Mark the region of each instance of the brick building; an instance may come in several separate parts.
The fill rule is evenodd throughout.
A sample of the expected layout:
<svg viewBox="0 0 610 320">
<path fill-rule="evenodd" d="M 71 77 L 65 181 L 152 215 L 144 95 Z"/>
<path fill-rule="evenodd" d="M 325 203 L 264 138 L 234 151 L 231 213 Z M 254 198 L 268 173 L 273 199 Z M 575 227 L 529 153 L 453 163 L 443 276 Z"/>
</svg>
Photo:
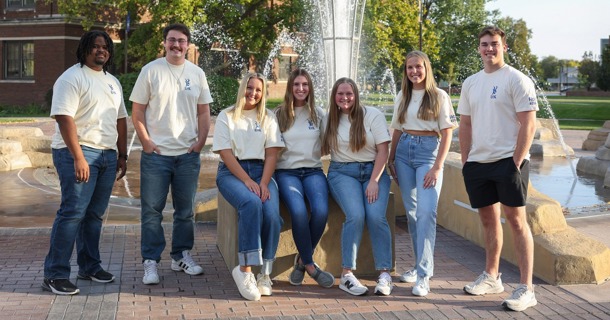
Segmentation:
<svg viewBox="0 0 610 320">
<path fill-rule="evenodd" d="M 17 105 L 44 104 L 46 95 L 50 92 L 55 81 L 61 73 L 76 62 L 75 54 L 79 40 L 84 31 L 79 22 L 65 22 L 63 17 L 57 13 L 57 0 L 48 4 L 44 1 L 38 0 L 0 0 L 0 58 L 2 62 L 0 66 L 0 105 Z M 118 39 L 118 30 L 104 28 L 100 25 L 96 25 L 92 29 L 106 29 L 113 39 Z"/>
<path fill-rule="evenodd" d="M 0 105 L 9 105 L 26 106 L 31 104 L 46 105 L 46 96 L 50 94 L 55 81 L 66 69 L 76 63 L 75 53 L 84 30 L 79 22 L 66 22 L 64 16 L 58 13 L 56 0 L 49 3 L 43 0 L 0 0 Z M 273 74 L 274 81 L 269 81 L 269 96 L 273 98 L 283 97 L 288 75 L 298 57 L 289 46 L 281 49 L 280 57 L 274 61 Z M 115 43 L 120 43 L 124 33 L 123 26 L 112 13 L 104 12 L 108 20 L 96 23 L 92 29 L 106 30 Z M 192 45 L 187 58 L 196 64 L 201 53 Z M 116 75 L 122 73 L 123 69 L 122 57 L 115 56 L 115 70 L 110 71 Z"/>
</svg>

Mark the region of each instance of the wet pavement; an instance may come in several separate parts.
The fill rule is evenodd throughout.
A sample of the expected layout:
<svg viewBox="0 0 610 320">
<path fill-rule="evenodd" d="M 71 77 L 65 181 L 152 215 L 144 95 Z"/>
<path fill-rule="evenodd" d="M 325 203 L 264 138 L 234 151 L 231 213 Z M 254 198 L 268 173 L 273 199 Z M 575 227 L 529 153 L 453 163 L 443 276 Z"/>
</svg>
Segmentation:
<svg viewBox="0 0 610 320">
<path fill-rule="evenodd" d="M 191 276 L 171 270 L 168 250 L 164 253 L 160 268 L 161 284 L 154 286 L 141 285 L 142 272 L 140 255 L 139 204 L 137 200 L 114 196 L 105 218 L 101 244 L 103 267 L 118 276 L 114 283 L 100 284 L 76 279 L 77 268 L 74 261 L 72 278 L 81 290 L 81 294 L 69 297 L 56 296 L 40 289 L 43 278 L 42 263 L 47 250 L 50 230 L 60 199 L 59 191 L 52 187 L 52 174 L 40 170 L 24 169 L 0 174 L 0 194 L 5 196 L 0 205 L 0 311 L 5 319 L 187 319 L 220 318 L 353 319 L 472 319 L 476 318 L 593 319 L 610 319 L 610 281 L 600 285 L 553 286 L 535 278 L 538 306 L 519 313 L 506 311 L 499 305 L 514 287 L 518 277 L 518 269 L 502 260 L 501 269 L 506 289 L 503 294 L 477 297 L 464 294 L 461 287 L 475 278 L 484 269 L 484 250 L 451 232 L 439 227 L 435 255 L 435 274 L 430 283 L 432 292 L 425 298 L 411 296 L 411 284 L 396 283 L 392 295 L 387 297 L 369 295 L 361 297 L 350 296 L 336 287 L 329 289 L 321 288 L 307 277 L 303 286 L 295 287 L 284 281 L 274 281 L 274 295 L 257 302 L 244 301 L 240 296 L 216 246 L 216 225 L 212 223 L 197 223 L 193 257 L 203 266 L 205 275 Z M 567 217 L 568 224 L 610 246 L 610 212 L 602 206 L 588 206 L 586 210 Z M 406 230 L 406 220 L 401 216 L 397 219 L 396 244 L 396 270 L 393 274 L 394 280 L 413 263 L 412 251 Z M 567 132 L 566 141 L 580 154 L 577 141 L 583 134 Z M 165 235 L 169 244 L 172 230 L 171 224 L 165 223 Z M 375 282 L 373 278 L 364 278 L 363 283 L 373 289 Z"/>
</svg>

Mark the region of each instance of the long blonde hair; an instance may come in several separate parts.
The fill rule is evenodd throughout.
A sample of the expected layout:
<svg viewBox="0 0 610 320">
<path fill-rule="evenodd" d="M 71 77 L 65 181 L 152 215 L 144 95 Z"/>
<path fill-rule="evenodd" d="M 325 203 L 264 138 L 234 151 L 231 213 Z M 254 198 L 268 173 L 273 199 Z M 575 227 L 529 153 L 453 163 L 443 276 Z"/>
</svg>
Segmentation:
<svg viewBox="0 0 610 320">
<path fill-rule="evenodd" d="M 364 119 L 365 111 L 364 107 L 360 105 L 359 94 L 356 83 L 352 79 L 346 78 L 339 78 L 334 85 L 330 97 L 328 112 L 328 119 L 322 145 L 322 153 L 327 154 L 337 150 L 338 146 L 337 139 L 338 133 L 338 129 L 341 113 L 335 99 L 340 84 L 350 84 L 354 93 L 354 105 L 350 108 L 349 119 L 351 124 L 350 129 L 349 145 L 352 152 L 357 152 L 365 146 L 366 142 L 366 135 L 364 125 Z"/>
<path fill-rule="evenodd" d="M 311 76 L 305 69 L 297 68 L 291 72 L 290 77 L 289 77 L 283 103 L 276 109 L 276 114 L 280 131 L 283 132 L 287 131 L 294 123 L 295 116 L 294 105 L 294 97 L 293 88 L 295 80 L 299 75 L 305 77 L 308 83 L 309 91 L 306 101 L 306 106 L 309 111 L 309 118 L 317 127 L 318 123 L 318 116 L 316 112 L 314 89 Z"/>
<path fill-rule="evenodd" d="M 238 91 L 236 102 L 232 109 L 228 112 L 233 112 L 233 120 L 236 121 L 240 119 L 243 109 L 245 105 L 245 96 L 247 88 L 248 82 L 253 78 L 261 80 L 263 84 L 262 89 L 261 96 L 261 100 L 256 104 L 257 112 L 257 120 L 262 124 L 264 120 L 266 115 L 266 107 L 267 85 L 266 79 L 263 74 L 257 73 L 249 73 L 244 76 L 241 82 Z"/>
<path fill-rule="evenodd" d="M 427 55 L 420 51 L 410 51 L 405 58 L 405 65 L 403 71 L 403 77 L 401 87 L 402 96 L 397 113 L 399 123 L 402 124 L 406 121 L 407 109 L 412 97 L 413 83 L 408 79 L 407 70 L 407 61 L 411 58 L 415 57 L 420 59 L 423 61 L 426 72 L 424 81 L 425 85 L 425 92 L 417 114 L 417 118 L 428 121 L 437 120 L 440 112 L 440 103 L 436 83 L 434 79 L 433 73 L 430 61 Z"/>
</svg>

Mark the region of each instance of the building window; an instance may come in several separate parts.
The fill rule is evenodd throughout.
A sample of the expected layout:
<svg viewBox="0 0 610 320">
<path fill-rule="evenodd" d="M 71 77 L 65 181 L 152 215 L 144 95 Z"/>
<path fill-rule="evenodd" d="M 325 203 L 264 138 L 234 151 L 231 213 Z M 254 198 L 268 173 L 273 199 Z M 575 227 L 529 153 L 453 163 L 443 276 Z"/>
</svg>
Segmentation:
<svg viewBox="0 0 610 320">
<path fill-rule="evenodd" d="M 36 0 L 6 0 L 6 7 L 10 9 L 15 8 L 13 9 L 24 8 L 34 8 Z"/>
<path fill-rule="evenodd" d="M 4 50 L 3 58 L 4 74 L 4 79 L 33 79 L 34 75 L 34 42 L 14 41 L 8 41 L 3 44 Z"/>
</svg>

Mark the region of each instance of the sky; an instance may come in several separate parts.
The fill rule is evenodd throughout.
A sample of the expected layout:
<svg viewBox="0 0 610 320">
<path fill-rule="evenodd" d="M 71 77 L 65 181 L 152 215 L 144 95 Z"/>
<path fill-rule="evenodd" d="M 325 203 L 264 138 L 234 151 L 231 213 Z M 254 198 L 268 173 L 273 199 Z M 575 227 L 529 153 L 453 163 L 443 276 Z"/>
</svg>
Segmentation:
<svg viewBox="0 0 610 320">
<path fill-rule="evenodd" d="M 610 37 L 610 0 L 496 0 L 486 4 L 486 10 L 500 9 L 501 16 L 509 16 L 515 19 L 523 19 L 532 33 L 530 41 L 530 50 L 540 59 L 552 55 L 560 59 L 571 59 L 580 61 L 585 51 L 592 51 L 595 57 L 599 60 L 600 50 L 600 39 Z"/>
</svg>

